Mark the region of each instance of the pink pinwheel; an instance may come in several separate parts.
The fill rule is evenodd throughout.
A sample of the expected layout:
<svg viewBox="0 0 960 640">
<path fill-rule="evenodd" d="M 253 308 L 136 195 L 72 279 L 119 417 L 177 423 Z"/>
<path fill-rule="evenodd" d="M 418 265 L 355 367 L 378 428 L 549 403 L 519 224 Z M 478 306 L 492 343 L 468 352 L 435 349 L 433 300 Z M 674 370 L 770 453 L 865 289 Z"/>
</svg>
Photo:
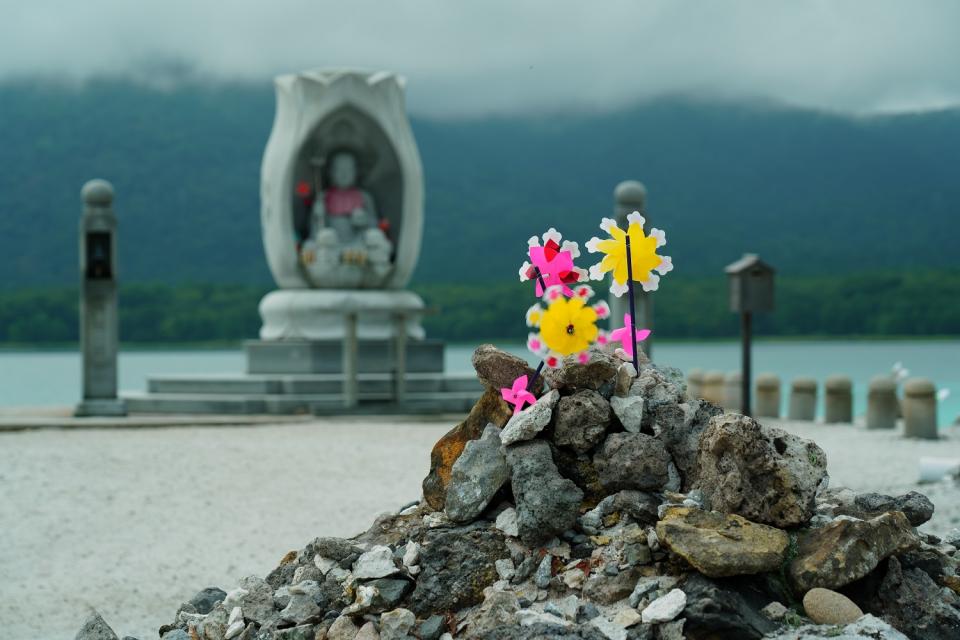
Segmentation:
<svg viewBox="0 0 960 640">
<path fill-rule="evenodd" d="M 624 327 L 616 329 L 609 333 L 608 338 L 608 342 L 620 342 L 623 346 L 623 350 L 628 357 L 633 358 L 633 341 L 630 334 L 631 320 L 630 314 L 624 314 Z M 645 340 L 652 332 L 648 329 L 635 329 L 637 343 Z"/>
<path fill-rule="evenodd" d="M 523 408 L 524 404 L 534 404 L 537 398 L 527 390 L 528 378 L 526 375 L 522 375 L 513 382 L 512 388 L 501 388 L 501 393 L 503 398 L 506 402 L 515 405 L 514 414 L 519 413 Z"/>
<path fill-rule="evenodd" d="M 531 261 L 523 264 L 520 271 L 521 281 L 534 280 L 536 285 L 536 296 L 544 296 L 544 286 L 548 288 L 555 285 L 562 285 L 564 295 L 573 296 L 572 290 L 567 285 L 587 280 L 587 272 L 575 266 L 573 260 L 580 255 L 577 243 L 568 241 L 561 244 L 562 235 L 552 228 L 542 235 L 544 245 L 540 246 L 540 240 L 536 236 L 530 237 L 528 254 Z"/>
</svg>

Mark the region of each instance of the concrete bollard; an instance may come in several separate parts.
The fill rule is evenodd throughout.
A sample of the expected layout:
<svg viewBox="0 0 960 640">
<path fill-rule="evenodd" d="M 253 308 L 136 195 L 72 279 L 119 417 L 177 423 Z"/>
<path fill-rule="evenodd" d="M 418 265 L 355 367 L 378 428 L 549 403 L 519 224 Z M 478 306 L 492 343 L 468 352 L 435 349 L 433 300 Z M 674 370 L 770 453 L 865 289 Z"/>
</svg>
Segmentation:
<svg viewBox="0 0 960 640">
<path fill-rule="evenodd" d="M 769 417 L 778 418 L 780 415 L 781 397 L 781 383 L 780 379 L 777 375 L 770 373 L 765 373 L 758 375 L 755 384 L 755 394 L 756 398 L 755 417 Z"/>
<path fill-rule="evenodd" d="M 690 370 L 687 376 L 687 396 L 691 399 L 698 399 L 703 397 L 704 373 L 702 369 L 698 368 L 695 368 Z"/>
<path fill-rule="evenodd" d="M 725 410 L 731 412 L 741 412 L 742 408 L 742 376 L 740 371 L 732 371 L 727 373 L 724 379 L 723 396 L 723 400 L 722 405 Z"/>
<path fill-rule="evenodd" d="M 899 402 L 897 396 L 897 384 L 889 375 L 879 375 L 870 380 L 868 391 L 866 429 L 895 429 L 899 411 Z"/>
<path fill-rule="evenodd" d="M 915 378 L 905 381 L 904 388 L 903 412 L 904 416 L 904 433 L 906 437 L 930 439 L 937 439 L 937 402 L 935 385 L 929 380 L 924 378 Z"/>
<path fill-rule="evenodd" d="M 824 384 L 825 394 L 825 423 L 852 423 L 853 417 L 852 381 L 849 377 L 840 375 L 833 375 L 828 377 Z"/>
<path fill-rule="evenodd" d="M 708 371 L 704 376 L 704 380 L 702 390 L 704 399 L 714 404 L 722 406 L 723 402 L 724 388 L 724 376 L 722 372 L 718 371 Z"/>
<path fill-rule="evenodd" d="M 802 421 L 814 421 L 816 414 L 817 390 L 817 381 L 812 378 L 801 377 L 792 381 L 788 417 L 791 420 Z"/>
</svg>

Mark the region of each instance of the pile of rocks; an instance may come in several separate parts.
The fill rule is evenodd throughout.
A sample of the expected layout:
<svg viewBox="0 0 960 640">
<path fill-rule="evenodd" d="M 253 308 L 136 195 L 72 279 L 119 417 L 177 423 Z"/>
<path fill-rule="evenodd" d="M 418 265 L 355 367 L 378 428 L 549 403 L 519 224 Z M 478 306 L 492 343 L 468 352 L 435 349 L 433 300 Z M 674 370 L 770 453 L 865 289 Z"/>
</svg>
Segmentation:
<svg viewBox="0 0 960 640">
<path fill-rule="evenodd" d="M 957 575 L 959 538 L 941 540 L 914 529 L 932 516 L 933 505 L 919 493 L 894 497 L 828 488 L 825 453 L 814 443 L 687 396 L 681 372 L 644 362 L 639 371 L 604 351 L 594 351 L 588 364 L 569 363 L 544 375 L 549 392 L 537 387 L 538 402 L 513 416 L 499 393 L 521 374 L 533 375 L 524 361 L 486 344 L 475 351 L 474 365 L 486 391 L 466 419 L 435 444 L 422 500 L 394 515 L 380 517 L 368 531 L 352 539 L 318 538 L 299 551 L 289 553 L 266 578 L 246 577 L 230 592 L 207 588 L 181 607 L 172 623 L 159 629 L 162 640 L 395 640 L 573 638 L 608 640 L 750 638 L 960 638 L 960 579 Z M 77 638 L 116 638 L 104 622 L 93 616 Z"/>
</svg>

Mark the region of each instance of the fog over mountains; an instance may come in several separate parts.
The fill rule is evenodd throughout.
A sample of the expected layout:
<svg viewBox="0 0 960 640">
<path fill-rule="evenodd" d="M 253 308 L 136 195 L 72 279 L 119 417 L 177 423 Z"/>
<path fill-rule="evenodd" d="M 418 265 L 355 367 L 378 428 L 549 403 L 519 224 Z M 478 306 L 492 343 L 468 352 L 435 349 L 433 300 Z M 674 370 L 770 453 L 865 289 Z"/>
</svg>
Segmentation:
<svg viewBox="0 0 960 640">
<path fill-rule="evenodd" d="M 616 111 L 465 119 L 412 118 L 427 179 L 426 226 L 417 280 L 475 282 L 514 279 L 529 236 L 554 226 L 581 243 L 594 234 L 601 217 L 611 213 L 613 188 L 620 179 L 638 178 L 648 185 L 650 219 L 666 231 L 677 274 L 713 274 L 745 251 L 759 252 L 784 274 L 808 274 L 957 266 L 960 231 L 960 109 L 884 116 L 856 117 L 763 104 L 714 101 L 678 96 L 661 98 Z M 125 281 L 267 283 L 270 278 L 262 252 L 259 215 L 259 162 L 273 119 L 273 94 L 270 85 L 183 85 L 163 91 L 121 82 L 101 81 L 77 87 L 26 82 L 0 84 L 0 256 L 0 288 L 75 284 L 80 187 L 89 177 L 104 177 L 115 183 L 120 231 L 121 276 Z"/>
</svg>

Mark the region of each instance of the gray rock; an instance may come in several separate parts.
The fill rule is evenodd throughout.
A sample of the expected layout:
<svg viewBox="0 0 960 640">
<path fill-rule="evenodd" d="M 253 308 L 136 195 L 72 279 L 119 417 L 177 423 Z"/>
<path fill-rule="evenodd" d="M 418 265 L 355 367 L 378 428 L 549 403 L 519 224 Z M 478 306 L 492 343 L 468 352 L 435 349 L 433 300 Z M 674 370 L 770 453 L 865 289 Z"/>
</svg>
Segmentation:
<svg viewBox="0 0 960 640">
<path fill-rule="evenodd" d="M 650 490 L 660 489 L 669 479 L 668 466 L 670 459 L 662 443 L 652 436 L 642 433 L 616 433 L 608 436 L 593 459 L 602 485 L 611 490 L 629 489 Z"/>
<path fill-rule="evenodd" d="M 661 500 L 649 493 L 635 490 L 622 490 L 603 499 L 595 509 L 600 519 L 605 518 L 614 513 L 619 513 L 628 517 L 639 525 L 655 525 L 659 518 L 658 512 Z"/>
<path fill-rule="evenodd" d="M 536 571 L 535 580 L 536 586 L 542 589 L 545 589 L 549 587 L 552 579 L 552 556 L 546 554 L 539 563 Z"/>
<path fill-rule="evenodd" d="M 501 626 L 486 633 L 475 636 L 479 640 L 609 640 L 603 633 L 590 624 L 578 625 L 572 625 L 561 619 L 543 613 L 538 616 L 533 616 L 529 622 L 521 625 Z"/>
<path fill-rule="evenodd" d="M 371 608 L 372 612 L 384 611 L 392 609 L 402 602 L 405 596 L 412 591 L 414 587 L 414 583 L 404 578 L 396 577 L 391 578 L 387 577 L 369 581 L 365 584 L 376 587 L 377 591 L 377 595 L 372 599 Z"/>
<path fill-rule="evenodd" d="M 842 627 L 830 625 L 809 625 L 781 630 L 775 635 L 765 636 L 769 640 L 814 640 L 819 638 L 835 640 L 910 640 L 883 620 L 868 614 L 853 623 Z"/>
<path fill-rule="evenodd" d="M 430 530 L 425 534 L 422 544 L 420 565 L 421 569 L 414 592 L 410 596 L 408 605 L 420 618 L 439 613 L 453 611 L 479 603 L 483 598 L 483 590 L 496 581 L 498 577 L 495 566 L 497 560 L 511 557 L 499 531 L 473 526 L 459 528 Z"/>
<path fill-rule="evenodd" d="M 518 526 L 521 540 L 530 547 L 535 546 L 568 529 L 575 523 L 584 494 L 572 481 L 561 477 L 552 459 L 549 445 L 545 441 L 537 440 L 521 443 L 508 447 L 506 453 L 511 470 L 512 485 L 518 516 Z"/>
<path fill-rule="evenodd" d="M 667 623 L 661 624 L 656 627 L 656 636 L 657 640 L 685 640 L 684 630 L 685 620 L 681 618 Z"/>
<path fill-rule="evenodd" d="M 313 581 L 305 581 L 289 588 L 290 598 L 285 608 L 280 613 L 281 619 L 300 625 L 309 622 L 315 622 L 320 620 L 325 612 L 318 605 L 316 601 L 321 592 L 320 584 Z"/>
<path fill-rule="evenodd" d="M 610 400 L 610 406 L 613 411 L 627 432 L 636 433 L 640 432 L 642 425 L 644 414 L 644 401 L 642 397 L 638 396 L 628 396 L 624 397 L 614 396 Z"/>
<path fill-rule="evenodd" d="M 878 598 L 881 604 L 883 618 L 909 637 L 916 640 L 931 640 L 949 638 L 960 638 L 960 610 L 946 603 L 940 595 L 940 587 L 930 576 L 918 568 L 904 569 L 896 557 L 891 557 L 888 563 L 888 569 L 878 591 Z"/>
<path fill-rule="evenodd" d="M 517 356 L 502 350 L 490 344 L 483 344 L 476 349 L 472 357 L 472 364 L 481 382 L 485 385 L 496 390 L 512 387 L 514 380 L 523 375 L 528 375 L 528 382 L 532 380 L 535 372 L 531 369 L 525 360 Z M 539 395 L 539 391 L 542 390 L 542 377 L 530 391 L 535 395 Z"/>
<path fill-rule="evenodd" d="M 327 640 L 353 640 L 359 631 L 359 627 L 354 622 L 350 616 L 342 615 L 336 618 L 328 630 L 326 636 Z"/>
<path fill-rule="evenodd" d="M 316 634 L 314 625 L 307 624 L 284 629 L 278 630 L 274 636 L 275 640 L 315 640 Z"/>
<path fill-rule="evenodd" d="M 598 392 L 588 389 L 576 392 L 572 395 L 561 398 L 556 407 L 553 439 L 556 444 L 570 448 L 579 453 L 586 453 L 602 440 L 611 421 L 611 406 Z"/>
<path fill-rule="evenodd" d="M 471 617 L 469 628 L 469 636 L 482 635 L 494 629 L 506 626 L 516 626 L 518 622 L 518 613 L 520 609 L 517 596 L 511 592 L 501 591 L 491 591 Z"/>
<path fill-rule="evenodd" d="M 410 610 L 399 608 L 382 614 L 380 618 L 380 636 L 381 640 L 404 640 L 413 628 L 416 621 L 415 616 Z"/>
<path fill-rule="evenodd" d="M 377 545 L 361 555 L 353 565 L 353 574 L 358 579 L 370 579 L 381 578 L 400 572 L 394 561 L 393 552 L 389 547 L 382 545 Z"/>
<path fill-rule="evenodd" d="M 930 520 L 934 512 L 934 504 L 925 496 L 915 491 L 911 491 L 900 496 L 893 497 L 877 493 L 868 493 L 857 495 L 855 502 L 856 506 L 862 511 L 861 519 L 874 517 L 888 511 L 902 511 L 914 527 L 919 526 Z"/>
<path fill-rule="evenodd" d="M 182 629 L 172 629 L 162 634 L 161 640 L 191 640 L 191 639 L 188 633 Z"/>
<path fill-rule="evenodd" d="M 501 447 L 500 429 L 493 425 L 488 425 L 480 439 L 467 442 L 461 455 L 453 466 L 445 503 L 445 514 L 455 522 L 469 522 L 478 517 L 505 483 L 510 479 L 510 470 Z"/>
<path fill-rule="evenodd" d="M 811 441 L 800 438 L 779 429 L 765 427 L 751 418 L 737 414 L 725 414 L 714 418 L 701 436 L 698 457 L 699 471 L 697 486 L 703 493 L 706 506 L 715 511 L 738 514 L 752 521 L 784 528 L 805 524 L 814 514 L 817 490 L 827 484 L 826 456 L 821 448 Z"/>
<path fill-rule="evenodd" d="M 589 354 L 591 359 L 585 364 L 580 364 L 575 356 L 566 357 L 562 365 L 555 369 L 548 369 L 544 374 L 547 384 L 554 389 L 573 392 L 583 389 L 589 389 L 600 392 L 609 391 L 601 394 L 609 397 L 615 388 L 617 372 L 622 362 L 616 357 L 597 348 L 591 348 Z"/>
<path fill-rule="evenodd" d="M 240 579 L 238 589 L 229 592 L 221 604 L 226 611 L 232 610 L 236 606 L 240 606 L 246 619 L 255 621 L 259 624 L 265 624 L 277 617 L 273 595 L 273 589 L 266 581 L 256 576 L 250 576 Z"/>
<path fill-rule="evenodd" d="M 226 596 L 226 592 L 221 589 L 214 587 L 209 587 L 200 591 L 191 598 L 188 602 L 193 608 L 193 612 L 201 614 L 208 614 L 218 602 L 222 602 Z"/>
<path fill-rule="evenodd" d="M 864 577 L 875 569 L 881 561 L 893 554 L 902 553 L 918 545 L 919 541 L 903 512 L 890 512 L 866 521 L 842 517 L 821 528 L 812 530 L 800 538 L 794 558 L 787 567 L 787 576 L 797 591 L 803 593 L 815 587 L 837 589 Z"/>
<path fill-rule="evenodd" d="M 660 429 L 659 437 L 679 470 L 682 481 L 682 489 L 688 491 L 695 485 L 698 473 L 697 458 L 701 434 L 706 428 L 711 418 L 724 413 L 721 408 L 708 402 L 700 400 L 691 400 L 677 405 L 678 413 L 660 410 L 661 418 L 657 423 Z"/>
<path fill-rule="evenodd" d="M 698 573 L 692 573 L 679 585 L 687 595 L 687 605 L 682 613 L 686 621 L 685 630 L 689 638 L 734 638 L 745 640 L 758 640 L 774 630 L 778 626 L 758 611 L 764 605 L 757 600 L 766 600 L 765 594 L 757 594 L 748 588 L 740 589 L 739 583 L 730 581 L 716 582 L 705 577 Z"/>
<path fill-rule="evenodd" d="M 640 577 L 639 571 L 632 567 L 611 576 L 603 572 L 595 572 L 591 574 L 584 584 L 583 591 L 584 598 L 603 605 L 612 604 L 630 596 Z"/>
<path fill-rule="evenodd" d="M 446 628 L 444 617 L 436 614 L 419 623 L 417 636 L 422 640 L 438 640 Z"/>
<path fill-rule="evenodd" d="M 75 640 L 119 640 L 118 637 L 112 629 L 103 619 L 97 611 L 92 610 L 80 629 L 75 636 Z"/>
<path fill-rule="evenodd" d="M 537 402 L 511 417 L 504 427 L 500 435 L 500 439 L 505 446 L 518 442 L 532 439 L 548 425 L 551 419 L 554 407 L 559 399 L 559 394 L 555 389 L 538 399 Z"/>
</svg>

